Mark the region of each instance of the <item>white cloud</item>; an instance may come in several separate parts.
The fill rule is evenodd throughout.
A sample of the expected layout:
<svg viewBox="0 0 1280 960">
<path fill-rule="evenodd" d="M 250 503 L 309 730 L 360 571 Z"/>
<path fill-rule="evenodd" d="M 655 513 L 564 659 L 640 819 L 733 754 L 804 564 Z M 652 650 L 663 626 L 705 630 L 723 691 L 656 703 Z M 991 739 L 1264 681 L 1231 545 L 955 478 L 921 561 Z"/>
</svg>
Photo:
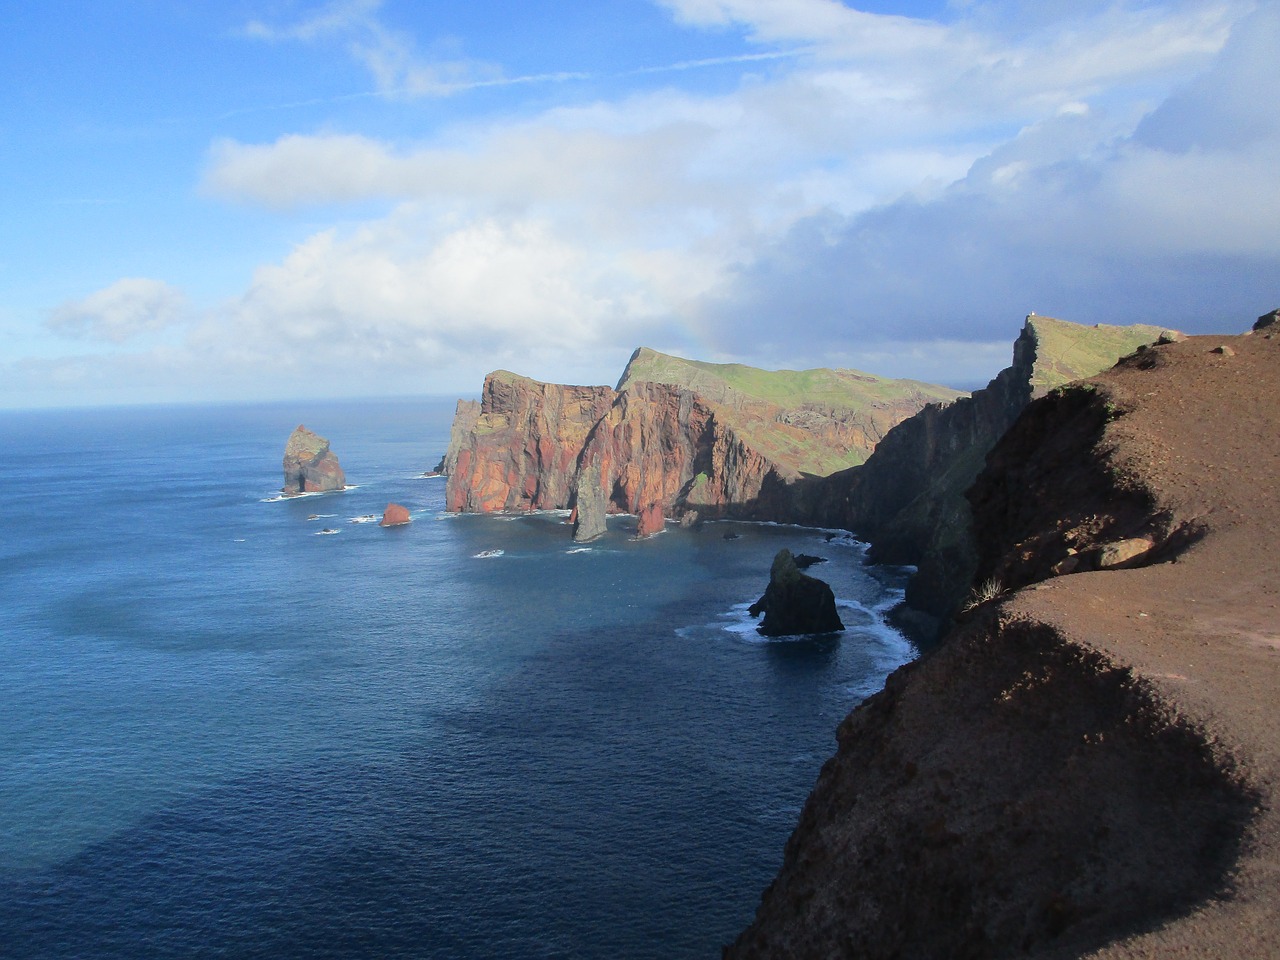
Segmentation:
<svg viewBox="0 0 1280 960">
<path fill-rule="evenodd" d="M 386 26 L 379 16 L 383 0 L 334 0 L 309 17 L 290 25 L 274 27 L 256 19 L 245 26 L 244 33 L 251 38 L 275 42 L 289 40 L 313 43 L 334 39 L 342 40 L 349 55 L 368 70 L 380 93 L 407 97 L 444 96 L 475 87 L 505 82 L 500 69 L 493 65 L 465 59 L 426 59 L 419 54 L 411 36 Z"/>
<path fill-rule="evenodd" d="M 732 91 L 706 96 L 670 88 L 434 131 L 418 140 L 391 141 L 360 131 L 289 132 L 260 143 L 221 139 L 210 147 L 202 183 L 205 195 L 322 218 L 332 204 L 382 201 L 383 214 L 363 222 L 313 227 L 277 262 L 258 267 L 244 292 L 207 308 L 183 345 L 111 361 L 139 383 L 199 382 L 230 393 L 331 394 L 475 389 L 485 371 L 501 365 L 548 379 L 609 380 L 638 343 L 718 359 L 793 366 L 837 364 L 972 385 L 1004 365 L 1020 319 L 1028 310 L 1091 322 L 1142 320 L 1187 326 L 1227 316 L 1235 328 L 1274 304 L 1266 285 L 1280 273 L 1280 184 L 1272 164 L 1280 138 L 1275 100 L 1264 96 L 1278 39 L 1274 11 L 1262 10 L 1225 39 L 1243 5 L 1232 2 L 968 4 L 947 24 L 867 14 L 830 0 L 669 0 L 663 4 L 685 24 L 742 31 L 763 55 L 788 54 Z M 248 28 L 263 40 L 345 44 L 383 88 L 438 93 L 452 81 L 381 21 L 379 2 L 334 3 L 292 26 Z M 151 312 L 108 311 L 110 289 L 59 310 L 49 325 L 109 339 L 161 327 L 180 310 L 157 295 Z M 69 361 L 62 376 L 101 377 L 101 371 Z M 1213 64 L 1207 72 L 1169 97 L 1172 81 Z M 463 63 L 458 76 L 482 84 L 486 71 Z"/>
<path fill-rule="evenodd" d="M 1088 322 L 1153 322 L 1195 330 L 1240 330 L 1280 297 L 1280 169 L 1273 161 L 1280 148 L 1280 101 L 1257 95 L 1253 83 L 1274 66 L 1274 39 L 1280 36 L 1280 10 L 1264 8 L 1240 23 L 1212 68 L 1172 96 L 1130 136 L 1107 140 L 1097 118 L 1073 109 L 1031 126 L 975 164 L 966 177 L 932 200 L 902 200 L 851 216 L 827 213 L 798 221 L 785 236 L 742 263 L 702 307 L 719 340 L 768 337 L 785 310 L 805 318 L 803 335 L 815 339 L 889 336 L 900 340 L 991 339 L 1015 317 L 1030 310 Z"/>
<path fill-rule="evenodd" d="M 80 300 L 66 302 L 52 310 L 46 322 L 47 327 L 54 332 L 68 337 L 92 339 L 121 344 L 145 334 L 164 330 L 180 322 L 184 315 L 185 299 L 180 291 L 159 280 L 140 278 L 124 278 Z"/>
</svg>

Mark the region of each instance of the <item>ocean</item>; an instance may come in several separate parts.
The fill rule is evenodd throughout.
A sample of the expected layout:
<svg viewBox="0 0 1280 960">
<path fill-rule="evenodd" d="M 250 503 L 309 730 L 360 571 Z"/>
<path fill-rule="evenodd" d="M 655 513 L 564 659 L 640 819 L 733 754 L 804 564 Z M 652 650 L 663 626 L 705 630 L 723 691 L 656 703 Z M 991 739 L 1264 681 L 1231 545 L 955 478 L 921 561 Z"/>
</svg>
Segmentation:
<svg viewBox="0 0 1280 960">
<path fill-rule="evenodd" d="M 862 544 L 821 530 L 714 522 L 637 542 L 632 518 L 612 517 L 605 539 L 576 548 L 562 515 L 482 516 L 444 514 L 444 480 L 423 478 L 447 447 L 452 402 L 400 400 L 0 413 L 0 953 L 10 958 L 315 957 L 516 958 L 712 958 L 750 919 L 844 715 L 915 651 L 882 617 L 902 595 L 904 569 L 865 566 Z M 764 641 L 745 609 L 764 589 L 772 556 L 782 547 L 829 558 L 810 572 L 832 583 L 848 630 L 838 636 Z M 299 421 L 330 439 L 353 487 L 341 493 L 279 499 L 283 443 Z M 390 501 L 410 508 L 414 522 L 390 530 L 354 519 L 380 514 Z"/>
</svg>

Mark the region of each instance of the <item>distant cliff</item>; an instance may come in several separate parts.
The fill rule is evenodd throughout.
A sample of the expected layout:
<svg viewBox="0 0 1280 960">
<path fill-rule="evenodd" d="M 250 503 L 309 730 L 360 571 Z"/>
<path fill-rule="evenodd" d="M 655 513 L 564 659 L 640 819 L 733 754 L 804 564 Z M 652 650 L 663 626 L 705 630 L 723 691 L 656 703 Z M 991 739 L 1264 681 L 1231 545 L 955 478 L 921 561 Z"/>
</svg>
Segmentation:
<svg viewBox="0 0 1280 960">
<path fill-rule="evenodd" d="M 444 465 L 448 474 L 447 503 L 449 510 L 487 511 L 574 508 L 580 496 L 592 500 L 592 516 L 603 510 L 641 515 L 649 533 L 661 519 L 696 511 L 703 517 L 775 518 L 791 509 L 787 487 L 798 480 L 863 462 L 887 431 L 931 402 L 956 398 L 956 391 L 908 380 L 893 380 L 845 370 L 773 371 L 684 360 L 641 348 L 632 357 L 616 388 L 551 385 L 502 371 L 487 376 L 478 413 L 461 405 Z"/>
<path fill-rule="evenodd" d="M 1012 364 L 972 396 L 947 404 L 932 404 L 891 430 L 863 465 L 817 481 L 804 490 L 793 517 L 806 522 L 848 528 L 872 544 L 871 560 L 919 566 L 908 588 L 907 605 L 928 617 L 929 624 L 916 632 L 928 633 L 965 598 L 976 562 L 969 505 L 964 495 L 984 465 L 986 455 L 1032 400 L 1065 383 L 1099 373 L 1139 347 L 1156 341 L 1163 332 L 1158 327 L 1139 324 L 1129 326 L 1081 325 L 1032 314 L 1014 344 Z"/>
<path fill-rule="evenodd" d="M 898 672 L 839 726 L 837 754 L 824 765 L 753 924 L 726 953 L 728 960 L 1000 958 L 1280 957 L 1280 796 L 1280 715 L 1272 706 L 1280 680 L 1274 563 L 1268 561 L 1280 532 L 1274 501 L 1280 463 L 1272 452 L 1280 424 L 1280 326 L 1270 314 L 1252 336 L 1194 338 L 1141 350 L 1107 373 L 1032 401 L 992 451 L 970 494 L 975 524 L 974 603 L 938 648 Z"/>
</svg>

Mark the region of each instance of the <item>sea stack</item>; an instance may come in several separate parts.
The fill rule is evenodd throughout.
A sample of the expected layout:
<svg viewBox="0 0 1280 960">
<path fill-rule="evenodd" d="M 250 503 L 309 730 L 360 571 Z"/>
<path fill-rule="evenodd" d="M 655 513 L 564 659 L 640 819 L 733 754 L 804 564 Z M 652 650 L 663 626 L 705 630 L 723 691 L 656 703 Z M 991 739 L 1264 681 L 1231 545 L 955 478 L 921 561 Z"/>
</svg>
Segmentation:
<svg viewBox="0 0 1280 960">
<path fill-rule="evenodd" d="M 398 526 L 407 524 L 411 522 L 411 518 L 409 510 L 405 507 L 399 504 L 393 503 L 389 503 L 386 508 L 379 525 L 383 527 Z"/>
<path fill-rule="evenodd" d="M 601 479 L 601 471 L 599 463 L 594 462 L 579 472 L 576 488 L 576 501 L 573 518 L 573 540 L 579 543 L 589 542 L 602 536 L 607 532 L 606 517 L 607 506 Z"/>
<path fill-rule="evenodd" d="M 289 436 L 283 459 L 284 483 L 282 490 L 287 497 L 304 493 L 340 490 L 345 489 L 345 476 L 337 457 L 331 452 L 328 440 L 300 425 Z"/>
<path fill-rule="evenodd" d="M 763 596 L 748 609 L 752 617 L 765 613 L 757 632 L 767 636 L 826 633 L 845 630 L 837 612 L 833 592 L 827 582 L 802 574 L 790 550 L 781 549 L 772 563 L 770 581 Z"/>
</svg>

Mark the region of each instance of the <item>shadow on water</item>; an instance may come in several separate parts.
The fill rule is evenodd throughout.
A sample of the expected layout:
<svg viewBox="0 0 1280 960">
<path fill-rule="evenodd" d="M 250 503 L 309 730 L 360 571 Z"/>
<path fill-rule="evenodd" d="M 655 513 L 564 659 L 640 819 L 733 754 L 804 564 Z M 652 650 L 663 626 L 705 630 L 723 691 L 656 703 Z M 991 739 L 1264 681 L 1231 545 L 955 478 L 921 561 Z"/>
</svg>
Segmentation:
<svg viewBox="0 0 1280 960">
<path fill-rule="evenodd" d="M 834 664 L 839 652 L 842 636 L 841 632 L 827 634 L 771 638 L 763 644 L 771 664 L 777 669 L 793 673 L 809 673 L 816 669 L 825 670 Z"/>
</svg>

